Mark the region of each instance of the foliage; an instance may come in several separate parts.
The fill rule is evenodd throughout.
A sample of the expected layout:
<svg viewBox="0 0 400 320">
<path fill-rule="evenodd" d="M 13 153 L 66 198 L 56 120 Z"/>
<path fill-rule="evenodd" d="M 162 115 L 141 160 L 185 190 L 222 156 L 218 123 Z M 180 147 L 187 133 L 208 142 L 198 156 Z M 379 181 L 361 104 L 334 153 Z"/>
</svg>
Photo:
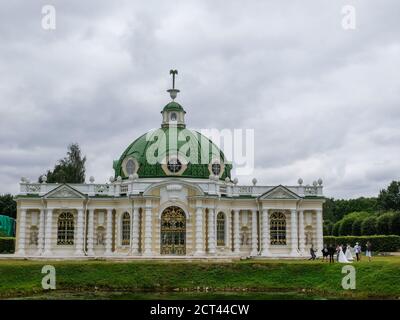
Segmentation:
<svg viewBox="0 0 400 320">
<path fill-rule="evenodd" d="M 376 227 L 377 223 L 377 219 L 375 216 L 371 216 L 364 219 L 361 225 L 361 234 L 364 236 L 377 234 L 377 230 Z"/>
<path fill-rule="evenodd" d="M 12 217 L 12 218 L 16 218 L 16 210 L 17 212 L 16 203 L 12 195 L 10 194 L 3 194 L 5 195 L 0 195 L 0 214 Z"/>
<path fill-rule="evenodd" d="M 68 146 L 67 156 L 64 158 L 59 160 L 52 171 L 48 170 L 46 174 L 48 183 L 85 183 L 85 171 L 86 155 L 82 158 L 80 149 L 78 144 L 75 143 Z M 42 177 L 39 177 L 39 182 L 41 182 Z"/>
<path fill-rule="evenodd" d="M 390 224 L 391 233 L 396 235 L 400 235 L 400 212 L 397 212 L 393 214 L 391 219 Z"/>
<path fill-rule="evenodd" d="M 370 241 L 372 245 L 372 250 L 376 252 L 395 252 L 400 250 L 400 236 L 392 235 L 376 235 L 372 236 L 341 236 L 337 237 L 331 236 L 324 236 L 324 243 L 328 244 L 341 245 L 345 245 L 349 244 L 353 247 L 357 241 L 362 247 L 362 249 L 364 252 L 367 241 Z"/>
<path fill-rule="evenodd" d="M 360 218 L 355 219 L 352 226 L 352 230 L 351 234 L 354 236 L 361 236 L 361 226 L 364 218 L 362 217 L 358 217 Z"/>
<path fill-rule="evenodd" d="M 360 212 L 360 211 L 373 213 L 373 212 L 377 211 L 378 207 L 376 198 L 371 198 L 359 197 L 361 198 L 347 200 L 343 199 L 327 199 L 323 206 L 324 219 L 328 219 L 334 222 L 341 220 L 344 216 L 352 212 Z"/>
<path fill-rule="evenodd" d="M 333 226 L 332 231 L 332 235 L 334 236 L 338 236 L 339 234 L 340 227 L 341 223 L 341 221 L 337 221 Z"/>
<path fill-rule="evenodd" d="M 0 254 L 3 253 L 14 253 L 15 247 L 15 238 L 11 237 L 0 237 Z"/>
<path fill-rule="evenodd" d="M 352 235 L 353 229 L 353 225 L 355 221 L 356 220 L 360 219 L 364 219 L 370 215 L 370 213 L 366 212 L 354 212 L 347 214 L 342 220 L 341 218 L 341 223 L 339 229 L 339 235 L 341 236 Z"/>
<path fill-rule="evenodd" d="M 334 224 L 329 220 L 324 220 L 323 229 L 323 234 L 328 235 L 332 235 L 332 231 L 333 227 Z"/>
<path fill-rule="evenodd" d="M 376 230 L 377 228 L 377 234 L 384 235 L 388 235 L 393 234 L 391 230 L 391 224 L 393 213 L 394 212 L 386 212 L 388 213 L 381 214 L 377 219 Z"/>
<path fill-rule="evenodd" d="M 395 210 L 400 211 L 400 181 L 392 181 L 388 187 L 387 189 L 383 189 L 381 190 L 377 200 L 379 208 L 383 209 L 384 210 Z"/>
</svg>

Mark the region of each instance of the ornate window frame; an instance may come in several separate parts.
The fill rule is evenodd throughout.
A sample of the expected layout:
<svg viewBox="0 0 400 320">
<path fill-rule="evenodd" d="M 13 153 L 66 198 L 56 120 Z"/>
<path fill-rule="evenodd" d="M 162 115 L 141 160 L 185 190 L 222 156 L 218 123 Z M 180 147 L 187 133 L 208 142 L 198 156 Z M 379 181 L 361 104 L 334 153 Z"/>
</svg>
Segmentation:
<svg viewBox="0 0 400 320">
<path fill-rule="evenodd" d="M 133 160 L 134 161 L 135 169 L 133 173 L 130 174 L 134 174 L 137 174 L 137 172 L 139 168 L 139 164 L 136 158 L 130 156 L 125 158 L 122 163 L 122 168 L 123 172 L 126 177 L 129 177 L 130 173 L 129 175 L 127 168 L 128 167 L 126 167 L 129 160 Z"/>
<path fill-rule="evenodd" d="M 215 177 L 214 171 L 213 173 L 212 166 L 215 164 L 219 164 L 220 166 L 220 172 L 217 176 L 220 178 L 223 174 L 225 169 L 225 165 L 221 158 L 213 158 L 211 162 L 209 163 L 208 168 L 210 175 L 214 175 Z"/>
<path fill-rule="evenodd" d="M 74 245 L 75 241 L 75 219 L 74 214 L 70 211 L 63 211 L 58 215 L 57 222 L 57 245 L 60 246 L 69 246 Z"/>
<path fill-rule="evenodd" d="M 180 154 L 173 154 L 175 155 L 170 155 L 164 158 L 161 166 L 165 174 L 171 176 L 178 176 L 182 175 L 187 168 L 188 163 L 187 158 Z M 181 164 L 181 168 L 179 171 L 175 172 L 170 171 L 168 167 L 168 162 L 173 159 L 178 159 Z"/>
<path fill-rule="evenodd" d="M 218 212 L 216 220 L 216 226 L 217 246 L 222 246 L 220 247 L 226 246 L 227 226 L 227 220 L 226 215 L 224 212 L 220 211 L 221 212 Z"/>
<path fill-rule="evenodd" d="M 122 213 L 120 221 L 121 229 L 121 238 L 120 236 L 122 246 L 130 246 L 131 238 L 131 216 L 129 212 L 126 211 Z"/>
<path fill-rule="evenodd" d="M 274 246 L 286 246 L 287 244 L 287 216 L 284 211 L 280 211 L 278 210 L 272 212 L 269 217 L 270 229 L 270 244 Z"/>
</svg>

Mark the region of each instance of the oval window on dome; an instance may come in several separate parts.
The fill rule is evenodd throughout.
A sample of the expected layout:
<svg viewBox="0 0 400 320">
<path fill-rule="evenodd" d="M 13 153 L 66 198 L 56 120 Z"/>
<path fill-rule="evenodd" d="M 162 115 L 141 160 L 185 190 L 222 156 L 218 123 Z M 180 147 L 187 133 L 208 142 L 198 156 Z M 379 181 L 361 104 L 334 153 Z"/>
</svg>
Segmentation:
<svg viewBox="0 0 400 320">
<path fill-rule="evenodd" d="M 130 175 L 135 173 L 135 163 L 133 159 L 129 159 L 126 164 L 126 170 L 129 176 Z"/>
<path fill-rule="evenodd" d="M 217 163 L 213 163 L 212 166 L 212 168 L 211 168 L 214 175 L 219 175 L 221 172 L 221 164 Z"/>
<path fill-rule="evenodd" d="M 180 159 L 170 159 L 167 164 L 167 167 L 170 172 L 175 173 L 179 172 L 182 168 L 182 163 L 178 160 Z"/>
</svg>

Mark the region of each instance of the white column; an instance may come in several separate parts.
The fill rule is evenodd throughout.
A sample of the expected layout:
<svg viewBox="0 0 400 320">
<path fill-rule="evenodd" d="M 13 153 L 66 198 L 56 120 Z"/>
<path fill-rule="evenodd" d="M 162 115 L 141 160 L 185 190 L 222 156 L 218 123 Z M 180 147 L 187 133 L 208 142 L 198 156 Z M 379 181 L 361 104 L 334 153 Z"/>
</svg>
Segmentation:
<svg viewBox="0 0 400 320">
<path fill-rule="evenodd" d="M 251 256 L 257 256 L 258 254 L 258 241 L 257 222 L 257 212 L 256 210 L 252 210 L 252 243 Z"/>
<path fill-rule="evenodd" d="M 297 243 L 298 245 L 297 228 L 297 213 L 296 209 L 292 209 L 291 212 L 291 255 L 293 256 L 297 256 L 298 254 L 298 248 Z"/>
<path fill-rule="evenodd" d="M 210 208 L 208 212 L 208 253 L 211 254 L 215 254 L 216 252 L 215 233 L 215 210 L 214 208 Z"/>
<path fill-rule="evenodd" d="M 94 209 L 89 209 L 88 224 L 87 243 L 87 253 L 89 256 L 93 256 L 94 254 Z"/>
<path fill-rule="evenodd" d="M 269 256 L 270 254 L 269 247 L 270 249 L 270 235 L 269 218 L 269 214 L 268 209 L 264 208 L 262 212 L 262 256 Z"/>
<path fill-rule="evenodd" d="M 25 251 L 26 233 L 26 214 L 27 210 L 25 209 L 21 209 L 20 212 L 19 223 L 18 246 L 18 250 L 17 254 L 20 255 L 25 255 Z"/>
<path fill-rule="evenodd" d="M 135 207 L 134 206 L 133 211 L 132 220 L 133 218 L 132 225 L 132 240 L 131 244 L 132 244 L 131 250 L 133 255 L 137 255 L 139 252 L 139 212 L 137 207 Z"/>
<path fill-rule="evenodd" d="M 152 209 L 151 200 L 147 200 L 146 202 L 145 211 L 145 220 L 144 241 L 144 250 L 143 254 L 148 256 L 153 254 L 152 253 Z"/>
<path fill-rule="evenodd" d="M 76 238 L 75 251 L 75 255 L 83 255 L 83 238 L 84 222 L 84 218 L 83 216 L 84 212 L 83 208 L 79 209 L 78 210 L 77 224 L 76 231 Z"/>
<path fill-rule="evenodd" d="M 112 253 L 112 209 L 107 209 L 107 213 L 106 230 L 106 245 L 105 254 L 107 255 L 111 255 Z"/>
<path fill-rule="evenodd" d="M 239 210 L 234 210 L 234 253 L 240 253 L 240 237 L 239 232 L 240 234 L 239 225 Z"/>
<path fill-rule="evenodd" d="M 52 225 L 53 209 L 47 209 L 46 223 L 45 230 L 45 246 L 43 255 L 51 255 L 52 235 Z"/>
<path fill-rule="evenodd" d="M 323 227 L 322 214 L 322 210 L 317 210 L 316 213 L 316 222 L 317 244 L 317 248 L 314 248 L 317 250 L 316 255 L 318 256 L 322 255 L 323 241 Z"/>
<path fill-rule="evenodd" d="M 305 254 L 305 242 L 304 217 L 304 210 L 300 210 L 299 213 L 299 246 L 300 252 L 301 254 Z"/>
<path fill-rule="evenodd" d="M 204 255 L 204 249 L 203 228 L 203 212 L 202 203 L 199 199 L 196 204 L 196 218 L 195 222 L 196 226 L 196 237 L 195 235 L 196 240 L 195 255 L 199 256 Z"/>
<path fill-rule="evenodd" d="M 37 255 L 41 255 L 43 253 L 44 247 L 44 234 L 45 228 L 44 221 L 45 209 L 41 209 L 39 215 L 39 225 L 38 242 L 38 246 Z"/>
<path fill-rule="evenodd" d="M 225 228 L 226 232 L 226 245 L 229 249 L 230 253 L 232 250 L 232 244 L 231 237 L 232 233 L 231 222 L 231 211 L 228 211 L 226 214 L 226 224 Z"/>
</svg>

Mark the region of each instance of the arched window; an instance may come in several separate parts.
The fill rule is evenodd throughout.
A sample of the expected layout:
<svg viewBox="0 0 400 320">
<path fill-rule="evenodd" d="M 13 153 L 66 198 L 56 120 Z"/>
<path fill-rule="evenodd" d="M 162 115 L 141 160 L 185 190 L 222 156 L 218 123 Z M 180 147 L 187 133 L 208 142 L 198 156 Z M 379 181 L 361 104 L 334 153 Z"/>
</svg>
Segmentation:
<svg viewBox="0 0 400 320">
<path fill-rule="evenodd" d="M 217 216 L 217 245 L 220 246 L 224 246 L 225 244 L 225 215 L 223 212 L 219 212 Z"/>
<path fill-rule="evenodd" d="M 129 245 L 130 243 L 130 216 L 128 212 L 125 212 L 122 217 L 122 245 Z"/>
<path fill-rule="evenodd" d="M 275 212 L 271 214 L 270 219 L 270 233 L 271 245 L 286 245 L 286 219 L 285 215 L 281 212 Z"/>
<path fill-rule="evenodd" d="M 57 245 L 73 245 L 74 243 L 74 217 L 72 213 L 70 212 L 62 212 L 59 216 L 57 226 L 58 226 L 57 231 Z"/>
</svg>

